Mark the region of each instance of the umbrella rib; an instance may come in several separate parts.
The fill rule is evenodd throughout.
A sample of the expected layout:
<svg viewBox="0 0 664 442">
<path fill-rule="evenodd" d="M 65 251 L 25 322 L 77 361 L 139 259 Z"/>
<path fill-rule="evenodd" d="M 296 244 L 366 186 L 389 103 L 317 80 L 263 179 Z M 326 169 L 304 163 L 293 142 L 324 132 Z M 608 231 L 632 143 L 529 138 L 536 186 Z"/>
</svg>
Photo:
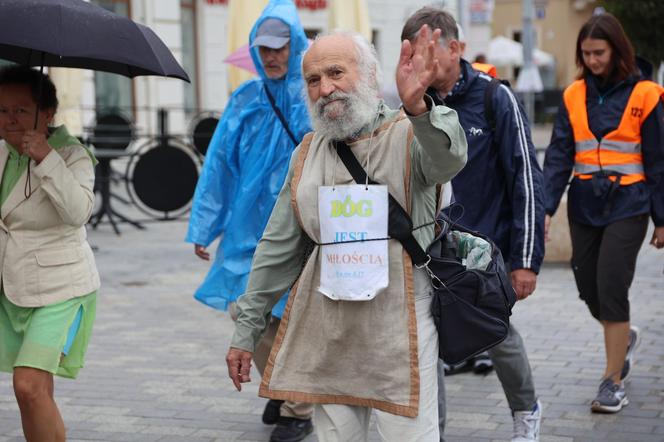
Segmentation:
<svg viewBox="0 0 664 442">
<path fill-rule="evenodd" d="M 148 45 L 152 50 L 152 53 L 155 54 L 155 58 L 160 67 L 162 72 L 165 72 L 164 66 L 161 61 L 160 57 L 156 56 L 157 53 L 151 42 L 144 33 L 146 32 L 152 31 L 146 26 L 146 30 L 145 32 L 141 29 L 139 28 L 141 31 L 141 35 Z"/>
<path fill-rule="evenodd" d="M 60 3 L 57 7 L 58 12 L 57 27 L 58 28 L 57 35 L 63 35 L 62 32 L 62 19 L 63 15 L 62 6 Z M 56 53 L 56 55 L 61 55 L 64 51 L 62 46 L 63 44 L 62 39 L 57 39 L 58 41 L 58 45 L 59 49 Z"/>
</svg>

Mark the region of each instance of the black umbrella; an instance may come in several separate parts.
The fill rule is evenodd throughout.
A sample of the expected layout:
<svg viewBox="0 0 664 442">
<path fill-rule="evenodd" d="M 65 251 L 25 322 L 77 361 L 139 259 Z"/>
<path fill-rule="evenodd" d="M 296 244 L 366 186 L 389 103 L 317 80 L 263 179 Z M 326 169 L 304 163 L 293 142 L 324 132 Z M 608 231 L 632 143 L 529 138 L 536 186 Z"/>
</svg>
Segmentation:
<svg viewBox="0 0 664 442">
<path fill-rule="evenodd" d="M 78 68 L 109 72 L 131 77 L 143 75 L 154 75 L 178 78 L 189 82 L 189 78 L 167 47 L 152 30 L 145 26 L 82 0 L 0 0 L 0 58 L 29 66 L 43 66 Z M 27 199 L 31 194 L 31 186 L 28 178 L 25 193 Z M 35 117 L 35 128 L 39 111 L 38 107 Z"/>
<path fill-rule="evenodd" d="M 24 65 L 81 68 L 114 73 L 130 77 L 145 75 L 167 76 L 189 81 L 189 77 L 175 59 L 170 51 L 154 32 L 145 26 L 82 0 L 0 0 L 0 58 Z"/>
</svg>

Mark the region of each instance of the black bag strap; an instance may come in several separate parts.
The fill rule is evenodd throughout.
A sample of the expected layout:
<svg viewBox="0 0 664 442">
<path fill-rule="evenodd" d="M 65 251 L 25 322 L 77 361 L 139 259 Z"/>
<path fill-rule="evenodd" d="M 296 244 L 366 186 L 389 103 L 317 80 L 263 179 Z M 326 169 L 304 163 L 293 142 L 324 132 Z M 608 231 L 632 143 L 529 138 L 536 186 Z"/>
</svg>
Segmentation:
<svg viewBox="0 0 664 442">
<path fill-rule="evenodd" d="M 277 106 L 274 99 L 267 86 L 264 82 L 264 89 L 271 105 L 274 111 L 293 143 L 294 143 L 296 147 L 299 143 L 291 131 L 289 127 L 285 118 L 280 110 Z"/>
<path fill-rule="evenodd" d="M 496 120 L 494 108 L 493 103 L 493 99 L 496 91 L 501 84 L 506 84 L 509 88 L 509 82 L 495 78 L 492 78 L 489 84 L 485 89 L 484 94 L 484 109 L 485 119 L 489 125 L 491 131 L 495 131 L 496 125 Z"/>
<path fill-rule="evenodd" d="M 399 241 L 409 254 L 414 264 L 418 267 L 425 267 L 431 259 L 421 247 L 412 234 L 413 225 L 412 220 L 406 211 L 392 195 L 388 193 L 388 209 L 389 207 L 388 232 L 389 236 Z M 334 146 L 343 163 L 357 184 L 363 184 L 367 182 L 367 174 L 347 144 L 341 141 L 335 141 Z M 368 184 L 380 184 L 369 178 Z"/>
</svg>

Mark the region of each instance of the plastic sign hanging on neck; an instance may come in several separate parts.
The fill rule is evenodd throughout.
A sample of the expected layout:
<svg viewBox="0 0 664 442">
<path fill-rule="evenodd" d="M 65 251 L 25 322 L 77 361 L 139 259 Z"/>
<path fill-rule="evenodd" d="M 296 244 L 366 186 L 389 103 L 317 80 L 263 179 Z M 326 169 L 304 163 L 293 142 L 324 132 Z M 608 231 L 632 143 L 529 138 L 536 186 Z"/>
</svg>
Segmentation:
<svg viewBox="0 0 664 442">
<path fill-rule="evenodd" d="M 385 185 L 345 185 L 341 186 L 319 186 L 319 212 L 321 239 L 321 270 L 319 291 L 333 300 L 360 301 L 372 300 L 382 289 L 387 287 L 389 282 L 388 237 L 388 191 Z"/>
</svg>

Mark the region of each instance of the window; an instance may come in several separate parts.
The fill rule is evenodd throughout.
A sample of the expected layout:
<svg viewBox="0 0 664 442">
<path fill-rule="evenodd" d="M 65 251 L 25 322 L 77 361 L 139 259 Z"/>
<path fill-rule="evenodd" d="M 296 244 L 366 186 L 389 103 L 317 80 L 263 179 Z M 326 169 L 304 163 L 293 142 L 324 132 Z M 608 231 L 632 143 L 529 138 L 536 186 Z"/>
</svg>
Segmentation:
<svg viewBox="0 0 664 442">
<path fill-rule="evenodd" d="M 317 35 L 321 33 L 321 30 L 319 29 L 307 28 L 304 29 L 305 34 L 308 39 L 313 40 L 315 39 Z"/>
<path fill-rule="evenodd" d="M 94 72 L 95 96 L 95 103 L 97 114 L 105 114 L 111 112 L 120 112 L 121 114 L 129 116 L 133 114 L 133 84 L 132 80 L 126 77 L 116 74 L 101 72 Z M 92 0 L 93 3 L 105 9 L 122 16 L 130 17 L 130 0 Z"/>
<path fill-rule="evenodd" d="M 183 67 L 190 77 L 191 83 L 185 83 L 183 88 L 184 94 L 183 101 L 185 109 L 185 115 L 190 116 L 198 111 L 198 102 L 197 63 L 196 18 L 196 0 L 181 0 L 181 27 L 182 49 L 182 63 Z"/>
<path fill-rule="evenodd" d="M 375 29 L 373 29 L 371 35 L 371 43 L 374 47 L 377 53 L 378 53 L 379 49 L 379 44 L 378 46 L 379 38 L 379 31 Z"/>
</svg>

